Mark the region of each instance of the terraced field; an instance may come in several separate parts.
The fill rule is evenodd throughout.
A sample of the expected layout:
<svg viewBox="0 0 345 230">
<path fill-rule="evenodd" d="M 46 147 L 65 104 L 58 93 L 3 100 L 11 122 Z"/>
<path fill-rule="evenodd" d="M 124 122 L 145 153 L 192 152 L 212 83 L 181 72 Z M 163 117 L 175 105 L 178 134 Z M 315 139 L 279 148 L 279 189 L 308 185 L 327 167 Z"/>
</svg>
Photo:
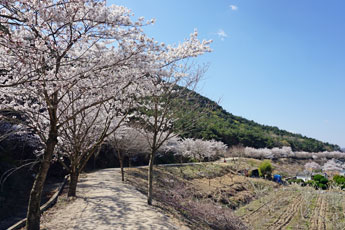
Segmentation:
<svg viewBox="0 0 345 230">
<path fill-rule="evenodd" d="M 259 229 L 272 230 L 289 229 L 293 230 L 298 229 L 309 230 L 338 230 L 345 229 L 345 203 L 344 192 L 336 190 L 324 191 L 318 191 L 308 187 L 302 187 L 295 185 L 286 187 L 282 187 L 271 192 L 267 195 L 256 200 L 240 208 L 235 212 L 246 224 L 250 229 L 261 230 Z"/>
<path fill-rule="evenodd" d="M 203 215 L 209 215 L 212 211 L 206 212 L 202 215 L 183 209 L 186 203 L 201 204 L 207 203 L 214 207 L 230 210 L 237 216 L 236 221 L 243 223 L 250 229 L 255 230 L 345 230 L 345 191 L 333 189 L 327 190 L 316 190 L 311 187 L 304 187 L 295 184 L 283 186 L 271 181 L 260 178 L 245 177 L 241 172 L 245 169 L 250 170 L 257 168 L 261 161 L 253 159 L 243 159 L 239 160 L 229 160 L 225 163 L 220 162 L 191 165 L 186 165 L 178 167 L 156 167 L 154 179 L 156 194 L 155 199 L 160 200 L 162 207 L 179 207 L 175 213 L 183 219 L 189 213 L 185 221 L 189 224 L 191 219 L 196 219 L 191 225 L 191 229 L 217 229 L 206 225 L 193 225 L 205 219 Z M 305 161 L 294 161 L 283 160 L 273 162 L 274 173 L 282 175 L 286 178 L 293 176 L 304 168 Z M 127 170 L 127 180 L 140 190 L 145 192 L 147 172 L 145 168 L 133 168 Z M 170 201 L 166 202 L 166 197 L 178 197 L 180 191 L 184 199 L 180 206 Z M 214 216 L 214 222 L 218 222 L 218 216 Z M 166 196 L 166 191 L 173 193 Z M 194 210 L 204 210 L 202 207 Z"/>
</svg>

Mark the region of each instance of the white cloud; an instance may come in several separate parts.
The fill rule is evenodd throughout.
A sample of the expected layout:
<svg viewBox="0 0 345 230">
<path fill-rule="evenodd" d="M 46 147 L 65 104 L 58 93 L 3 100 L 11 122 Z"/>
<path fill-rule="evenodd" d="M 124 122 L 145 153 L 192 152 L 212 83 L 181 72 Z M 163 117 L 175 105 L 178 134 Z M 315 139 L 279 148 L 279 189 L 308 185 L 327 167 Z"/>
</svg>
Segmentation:
<svg viewBox="0 0 345 230">
<path fill-rule="evenodd" d="M 238 6 L 234 5 L 231 5 L 229 6 L 231 10 L 235 11 L 238 10 Z"/>
<path fill-rule="evenodd" d="M 217 33 L 218 36 L 223 42 L 225 38 L 228 37 L 228 36 L 223 29 L 219 29 Z"/>
</svg>

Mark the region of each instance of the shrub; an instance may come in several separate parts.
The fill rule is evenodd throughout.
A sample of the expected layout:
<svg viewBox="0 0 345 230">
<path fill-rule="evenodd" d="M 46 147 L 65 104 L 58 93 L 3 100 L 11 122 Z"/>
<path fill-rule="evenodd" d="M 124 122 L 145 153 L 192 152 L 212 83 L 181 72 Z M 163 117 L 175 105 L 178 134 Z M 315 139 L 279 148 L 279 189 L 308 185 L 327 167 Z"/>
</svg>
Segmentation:
<svg viewBox="0 0 345 230">
<path fill-rule="evenodd" d="M 259 169 L 259 173 L 261 177 L 270 178 L 271 178 L 272 173 L 273 169 L 272 165 L 270 160 L 265 160 L 260 164 Z"/>
<path fill-rule="evenodd" d="M 344 189 L 345 187 L 345 177 L 340 175 L 335 175 L 333 178 L 333 182 L 342 189 Z"/>
<path fill-rule="evenodd" d="M 323 190 L 326 190 L 328 188 L 327 184 L 317 183 L 317 187 Z"/>
<path fill-rule="evenodd" d="M 316 174 L 318 175 L 314 175 L 313 178 L 314 181 L 322 183 L 328 183 L 328 179 L 323 176 L 324 175 Z"/>
<path fill-rule="evenodd" d="M 305 183 L 304 180 L 300 179 L 296 179 L 296 183 L 300 184 L 304 184 Z"/>
<path fill-rule="evenodd" d="M 319 189 L 319 188 L 323 189 L 323 190 L 328 188 L 328 179 L 321 175 L 317 174 L 318 175 L 313 176 L 313 180 L 315 181 L 315 188 Z"/>
<path fill-rule="evenodd" d="M 302 186 L 305 186 L 307 184 L 303 181 L 305 180 L 299 179 L 289 179 L 288 181 L 290 184 L 295 183 L 296 183 Z"/>
<path fill-rule="evenodd" d="M 296 183 L 302 185 L 306 183 L 301 179 L 290 179 L 287 181 L 291 184 L 292 183 Z"/>
<path fill-rule="evenodd" d="M 316 187 L 316 182 L 314 180 L 310 180 L 306 182 L 306 185 L 313 187 Z"/>
<path fill-rule="evenodd" d="M 345 177 L 344 176 L 336 175 L 333 177 L 333 181 L 338 185 L 342 185 L 345 184 Z"/>
</svg>

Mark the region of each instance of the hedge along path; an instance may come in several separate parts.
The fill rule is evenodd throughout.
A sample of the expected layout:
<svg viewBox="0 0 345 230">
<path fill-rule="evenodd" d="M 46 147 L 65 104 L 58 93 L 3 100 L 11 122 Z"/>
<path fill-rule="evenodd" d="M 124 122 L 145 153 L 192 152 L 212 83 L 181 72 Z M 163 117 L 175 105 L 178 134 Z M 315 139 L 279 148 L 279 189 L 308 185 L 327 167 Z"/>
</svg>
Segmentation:
<svg viewBox="0 0 345 230">
<path fill-rule="evenodd" d="M 119 169 L 106 169 L 87 174 L 87 178 L 82 178 L 78 184 L 77 191 L 77 198 L 73 201 L 49 214 L 48 216 L 42 218 L 41 228 L 48 230 L 67 230 L 71 229 L 78 230 L 91 230 L 124 229 L 122 230 L 137 229 L 177 230 L 182 229 L 187 230 L 188 228 L 182 225 L 173 219 L 163 214 L 157 208 L 147 205 L 147 197 L 139 192 L 132 186 L 121 182 L 121 177 Z"/>
</svg>

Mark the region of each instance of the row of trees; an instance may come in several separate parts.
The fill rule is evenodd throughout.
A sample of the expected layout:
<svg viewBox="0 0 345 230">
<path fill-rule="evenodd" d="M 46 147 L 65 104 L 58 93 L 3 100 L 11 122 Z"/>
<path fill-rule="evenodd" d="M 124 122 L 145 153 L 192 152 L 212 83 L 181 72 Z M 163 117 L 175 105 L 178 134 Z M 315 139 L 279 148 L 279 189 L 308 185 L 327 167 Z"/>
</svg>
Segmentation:
<svg viewBox="0 0 345 230">
<path fill-rule="evenodd" d="M 197 161 L 214 160 L 224 155 L 228 148 L 224 143 L 218 141 L 210 140 L 206 140 L 196 139 L 186 138 L 188 139 L 173 140 L 168 142 L 166 147 L 167 151 L 171 151 L 178 157 L 181 159 L 185 158 L 195 160 Z"/>
<path fill-rule="evenodd" d="M 167 154 L 173 154 L 176 160 L 182 162 L 180 163 L 191 161 L 208 161 L 217 159 L 224 156 L 228 148 L 224 143 L 211 140 L 212 141 L 197 139 L 181 139 L 174 134 L 173 136 L 163 143 L 157 151 L 158 154 L 163 157 Z M 122 181 L 124 181 L 124 159 L 127 158 L 129 166 L 132 158 L 138 157 L 140 155 L 147 155 L 151 153 L 150 144 L 144 131 L 137 128 L 134 128 L 124 125 L 118 128 L 119 129 L 106 139 L 106 144 L 110 145 L 116 153 L 120 163 L 122 177 Z"/>
<path fill-rule="evenodd" d="M 305 167 L 306 170 L 315 172 L 319 172 L 323 171 L 327 172 L 330 171 L 339 172 L 345 169 L 345 164 L 341 161 L 337 160 L 333 158 L 334 159 L 329 160 L 322 165 L 322 166 L 319 164 L 313 161 L 306 163 L 304 167 Z"/>
<path fill-rule="evenodd" d="M 146 36 L 143 31 L 143 27 L 152 24 L 153 20 L 145 21 L 143 17 L 133 22 L 131 11 L 123 6 L 107 6 L 106 1 L 87 0 L 79 1 L 51 0 L 46 1 L 24 0 L 0 0 L 0 109 L 14 111 L 15 116 L 22 117 L 27 128 L 33 132 L 41 141 L 41 147 L 37 154 L 40 161 L 40 167 L 31 191 L 27 215 L 27 230 L 38 230 L 40 225 L 40 205 L 42 190 L 50 164 L 53 159 L 59 160 L 71 174 L 71 196 L 75 195 L 75 189 L 79 174 L 90 157 L 97 152 L 104 141 L 113 137 L 123 124 L 136 128 L 145 138 L 150 154 L 148 182 L 148 203 L 152 204 L 152 168 L 156 153 L 168 139 L 174 136 L 173 129 L 178 116 L 172 108 L 178 97 L 188 88 L 193 88 L 204 71 L 204 68 L 193 68 L 186 60 L 210 51 L 210 41 L 198 41 L 197 32 L 192 33 L 188 39 L 176 46 L 166 45 Z M 2 119 L 9 118 L 3 115 Z"/>
<path fill-rule="evenodd" d="M 273 149 L 264 148 L 256 149 L 251 147 L 247 147 L 235 146 L 230 149 L 230 153 L 232 156 L 236 156 L 252 158 L 263 159 L 276 159 L 283 158 L 306 159 L 321 159 L 325 158 L 326 159 L 345 159 L 345 152 L 335 151 L 314 152 L 296 151 L 292 151 L 291 147 L 285 146 L 281 148 L 271 148 Z"/>
</svg>

